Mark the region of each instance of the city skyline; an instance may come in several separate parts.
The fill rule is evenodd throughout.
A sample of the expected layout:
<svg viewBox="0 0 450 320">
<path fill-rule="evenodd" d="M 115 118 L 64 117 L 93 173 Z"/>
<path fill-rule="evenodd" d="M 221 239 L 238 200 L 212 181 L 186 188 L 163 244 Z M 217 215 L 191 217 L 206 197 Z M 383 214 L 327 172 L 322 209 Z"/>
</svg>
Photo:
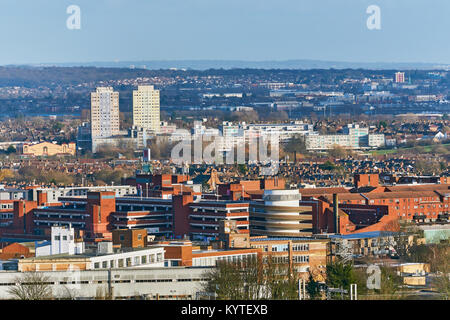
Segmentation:
<svg viewBox="0 0 450 320">
<path fill-rule="evenodd" d="M 3 48 L 0 55 L 0 301 L 141 300 L 170 319 L 259 315 L 271 319 L 287 312 L 286 303 L 297 309 L 315 299 L 325 306 L 331 301 L 380 300 L 450 300 L 450 85 L 449 0 L 95 0 L 0 0 L 0 24 Z"/>
</svg>

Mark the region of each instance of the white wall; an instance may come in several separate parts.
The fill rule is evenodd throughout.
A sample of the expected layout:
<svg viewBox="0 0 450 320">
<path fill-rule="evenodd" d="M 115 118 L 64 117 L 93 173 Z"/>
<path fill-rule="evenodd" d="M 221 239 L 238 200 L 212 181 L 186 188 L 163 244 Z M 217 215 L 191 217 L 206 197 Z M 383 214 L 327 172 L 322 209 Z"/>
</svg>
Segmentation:
<svg viewBox="0 0 450 320">
<path fill-rule="evenodd" d="M 119 268 L 119 260 L 123 259 L 123 267 L 127 268 L 126 259 L 131 259 L 131 267 L 147 268 L 150 267 L 164 267 L 164 254 L 165 250 L 161 247 L 162 248 L 153 248 L 133 251 L 129 252 L 106 255 L 98 256 L 90 258 L 91 262 L 89 268 L 94 269 L 96 263 L 99 263 L 99 269 L 103 269 L 103 262 L 106 262 L 106 268 Z M 142 263 L 142 258 L 144 255 L 146 258 L 146 262 Z M 114 266 L 109 265 L 113 260 Z M 153 256 L 154 261 L 150 260 Z M 138 259 L 136 264 L 136 258 Z M 158 256 L 159 255 L 159 260 L 158 261 Z"/>
<path fill-rule="evenodd" d="M 111 285 L 113 288 L 113 293 L 115 297 L 128 297 L 138 295 L 191 295 L 194 300 L 197 292 L 203 292 L 202 285 L 205 285 L 206 274 L 211 268 L 195 268 L 175 267 L 173 268 L 147 269 L 113 269 L 111 272 Z M 90 271 L 79 271 L 69 272 L 57 271 L 41 272 L 44 276 L 49 277 L 51 284 L 53 295 L 61 298 L 66 297 L 68 293 L 79 298 L 94 298 L 98 289 L 104 290 L 108 288 L 108 270 L 92 270 Z M 8 290 L 16 277 L 20 277 L 22 272 L 0 272 L 0 299 L 12 299 Z M 73 282 L 77 282 L 74 284 L 61 284 L 61 282 Z"/>
</svg>

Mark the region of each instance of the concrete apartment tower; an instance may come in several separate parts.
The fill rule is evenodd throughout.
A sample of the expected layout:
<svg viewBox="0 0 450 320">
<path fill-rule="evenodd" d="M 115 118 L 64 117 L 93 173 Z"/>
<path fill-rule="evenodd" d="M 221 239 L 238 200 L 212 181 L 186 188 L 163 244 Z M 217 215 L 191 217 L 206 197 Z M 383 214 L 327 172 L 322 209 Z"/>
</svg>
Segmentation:
<svg viewBox="0 0 450 320">
<path fill-rule="evenodd" d="M 146 85 L 144 86 L 138 86 L 138 90 L 133 90 L 133 126 L 140 127 L 153 132 L 154 133 L 158 133 L 160 130 L 160 91 L 154 89 L 154 86 Z"/>
<path fill-rule="evenodd" d="M 112 87 L 100 87 L 96 89 L 96 92 L 91 92 L 91 134 L 93 150 L 95 152 L 96 139 L 112 137 L 119 134 L 120 127 L 119 122 L 119 93 L 114 91 Z"/>
<path fill-rule="evenodd" d="M 395 83 L 404 83 L 405 81 L 405 72 L 396 72 L 395 75 Z"/>
</svg>

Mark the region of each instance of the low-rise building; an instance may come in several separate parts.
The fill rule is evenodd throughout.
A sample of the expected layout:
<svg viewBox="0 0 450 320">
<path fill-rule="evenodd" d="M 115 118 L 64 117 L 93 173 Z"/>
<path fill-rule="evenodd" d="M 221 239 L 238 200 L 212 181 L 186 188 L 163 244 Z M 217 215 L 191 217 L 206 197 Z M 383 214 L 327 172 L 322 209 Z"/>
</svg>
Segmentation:
<svg viewBox="0 0 450 320">
<path fill-rule="evenodd" d="M 53 298 L 65 298 L 90 299 L 99 298 L 99 291 L 104 297 L 108 295 L 115 299 L 125 299 L 138 296 L 147 299 L 158 299 L 162 300 L 173 299 L 196 299 L 198 295 L 208 280 L 207 273 L 212 268 L 208 267 L 197 267 L 147 268 L 123 268 L 65 271 L 43 271 L 39 273 L 48 279 L 48 283 Z M 16 285 L 15 279 L 23 276 L 23 272 L 0 272 L 0 299 L 9 299 L 13 298 L 9 290 Z"/>
<path fill-rule="evenodd" d="M 299 273 L 302 278 L 307 279 L 310 273 L 317 281 L 323 282 L 326 278 L 326 267 L 329 257 L 329 239 L 318 239 L 294 237 L 251 237 L 250 242 L 251 248 L 260 249 L 263 260 L 271 259 L 275 263 L 288 265 L 293 270 Z"/>
<path fill-rule="evenodd" d="M 22 147 L 22 152 L 24 155 L 39 156 L 45 156 L 66 155 L 76 155 L 76 143 L 61 144 L 61 145 L 55 143 L 45 142 L 41 143 L 33 144 L 24 144 Z"/>
<path fill-rule="evenodd" d="M 335 146 L 339 146 L 345 148 L 354 150 L 363 149 L 377 148 L 385 145 L 385 141 L 384 134 L 375 134 L 369 133 L 369 128 L 363 128 L 356 124 L 350 124 L 342 130 L 342 133 L 336 134 L 329 134 L 325 135 L 319 134 L 310 134 L 305 136 L 305 142 L 307 150 L 314 150 L 318 151 L 331 149 Z"/>
<path fill-rule="evenodd" d="M 109 249 L 102 250 L 100 249 L 89 252 L 87 251 L 81 254 L 67 254 L 65 253 L 45 256 L 33 257 L 19 260 L 18 270 L 22 272 L 29 271 L 62 271 L 85 270 L 107 269 L 114 268 L 126 268 L 131 267 L 135 268 L 164 267 L 164 249 L 161 247 L 150 247 L 137 249 L 129 251 L 114 253 L 112 249 L 112 242 Z"/>
<path fill-rule="evenodd" d="M 190 241 L 184 240 L 182 241 L 158 242 L 157 245 L 164 247 L 165 251 L 166 266 L 170 267 L 173 266 L 186 266 L 207 267 L 205 266 L 215 267 L 219 261 L 235 262 L 253 258 L 257 258 L 261 250 L 256 248 L 235 248 L 231 249 L 217 248 L 213 248 L 212 246 L 202 245 L 203 246 L 195 245 Z"/>
</svg>

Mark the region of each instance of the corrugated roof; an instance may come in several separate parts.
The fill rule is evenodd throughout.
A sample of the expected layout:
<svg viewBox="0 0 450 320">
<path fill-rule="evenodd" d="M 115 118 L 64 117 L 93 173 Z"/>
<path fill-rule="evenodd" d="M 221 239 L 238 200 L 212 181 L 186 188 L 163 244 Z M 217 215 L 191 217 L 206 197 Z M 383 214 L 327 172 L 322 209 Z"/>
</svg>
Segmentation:
<svg viewBox="0 0 450 320">
<path fill-rule="evenodd" d="M 396 192 L 374 193 L 368 193 L 364 194 L 367 198 L 372 199 L 385 199 L 404 198 L 409 198 L 430 197 L 438 197 L 438 193 L 437 195 L 434 191 L 419 191 L 415 190 L 417 191 L 403 192 Z"/>
<path fill-rule="evenodd" d="M 340 194 L 341 193 L 350 193 L 349 189 L 347 189 L 343 187 L 330 187 L 328 188 L 305 188 L 299 189 L 299 192 L 303 195 L 323 195 L 336 193 Z"/>
<path fill-rule="evenodd" d="M 450 184 L 432 184 L 430 185 L 410 185 L 400 186 L 402 185 L 392 186 L 386 187 L 387 191 L 394 192 L 403 192 L 408 191 L 412 192 L 417 191 L 423 191 L 430 190 L 428 191 L 439 190 L 449 190 L 450 188 Z"/>
</svg>

